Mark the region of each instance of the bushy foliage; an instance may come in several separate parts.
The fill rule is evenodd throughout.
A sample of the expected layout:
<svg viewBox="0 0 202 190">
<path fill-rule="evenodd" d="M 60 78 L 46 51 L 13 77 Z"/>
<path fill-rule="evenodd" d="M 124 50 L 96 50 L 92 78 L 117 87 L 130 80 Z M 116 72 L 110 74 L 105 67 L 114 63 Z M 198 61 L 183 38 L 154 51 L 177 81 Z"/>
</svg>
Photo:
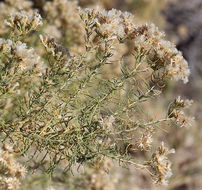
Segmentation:
<svg viewBox="0 0 202 190">
<path fill-rule="evenodd" d="M 153 178 L 155 183 L 166 184 L 171 174 L 171 163 L 167 157 L 173 150 L 169 151 L 162 143 L 153 154 L 153 149 L 160 143 L 157 139 L 153 139 L 153 134 L 164 125 L 185 126 L 190 126 L 193 120 L 184 113 L 184 109 L 190 106 L 193 102 L 188 100 L 184 101 L 179 97 L 171 103 L 165 117 L 156 119 L 145 110 L 145 104 L 150 101 L 157 101 L 166 84 L 170 80 L 181 80 L 188 83 L 189 70 L 188 65 L 181 53 L 176 49 L 175 45 L 165 40 L 165 34 L 152 24 L 137 25 L 132 14 L 113 9 L 109 11 L 97 8 L 91 9 L 80 9 L 74 1 L 60 0 L 46 3 L 43 8 L 45 17 L 43 20 L 37 11 L 32 9 L 29 1 L 18 1 L 13 5 L 10 0 L 0 5 L 9 11 L 0 15 L 3 24 L 1 29 L 0 48 L 0 121 L 1 143 L 10 143 L 14 146 L 14 150 L 26 159 L 30 170 L 38 168 L 52 175 L 57 168 L 63 168 L 63 172 L 71 170 L 78 165 L 94 167 L 103 166 L 98 160 L 107 158 L 148 170 Z M 151 159 L 142 163 L 138 163 L 133 155 L 140 150 L 151 153 Z"/>
</svg>

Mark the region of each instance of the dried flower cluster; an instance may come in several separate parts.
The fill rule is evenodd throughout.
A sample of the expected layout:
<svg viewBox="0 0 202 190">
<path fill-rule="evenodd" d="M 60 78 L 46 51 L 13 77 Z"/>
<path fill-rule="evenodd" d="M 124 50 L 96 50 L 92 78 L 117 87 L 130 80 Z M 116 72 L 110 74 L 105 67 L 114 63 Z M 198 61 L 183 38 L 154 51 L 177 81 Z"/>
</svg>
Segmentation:
<svg viewBox="0 0 202 190">
<path fill-rule="evenodd" d="M 163 80 L 166 76 L 172 79 L 179 80 L 183 80 L 186 84 L 188 81 L 188 77 L 190 73 L 188 66 L 188 64 L 179 51 L 175 47 L 175 45 L 169 42 L 164 39 L 165 36 L 164 33 L 160 32 L 156 26 L 152 24 L 139 26 L 134 23 L 133 15 L 127 12 L 123 13 L 114 9 L 107 11 L 104 10 L 100 11 L 97 9 L 85 9 L 82 11 L 80 11 L 81 19 L 85 22 L 87 26 L 103 37 L 109 39 L 118 38 L 119 40 L 128 39 L 128 38 L 133 40 L 135 45 L 139 50 L 141 52 L 147 54 L 148 62 L 150 62 L 150 65 L 154 72 L 158 70 L 163 70 L 162 78 Z"/>
<path fill-rule="evenodd" d="M 194 121 L 194 117 L 190 117 L 185 114 L 184 109 L 186 109 L 190 107 L 193 103 L 193 100 L 182 100 L 180 96 L 177 97 L 179 98 L 176 98 L 174 102 L 170 104 L 168 115 L 170 118 L 174 118 L 176 121 L 177 125 L 179 125 L 181 127 L 188 127 L 192 126 L 192 125 Z"/>
<path fill-rule="evenodd" d="M 19 36 L 21 34 L 26 34 L 33 30 L 36 30 L 39 25 L 40 27 L 43 23 L 42 24 L 42 19 L 40 15 L 36 12 L 28 12 L 23 11 L 19 12 L 12 13 L 8 20 L 5 20 L 5 25 L 11 28 L 15 33 L 18 32 L 19 32 Z"/>
<path fill-rule="evenodd" d="M 82 19 L 89 27 L 94 28 L 95 28 L 96 32 L 105 38 L 111 39 L 116 38 L 121 39 L 125 38 L 128 34 L 129 33 L 136 28 L 136 25 L 132 24 L 134 19 L 133 15 L 127 12 L 122 12 L 118 10 L 114 9 L 113 9 L 109 11 L 96 9 L 91 9 L 87 8 L 83 10 L 80 10 L 80 14 Z"/>
<path fill-rule="evenodd" d="M 52 54 L 52 55 L 57 61 L 62 62 L 66 62 L 67 64 L 69 57 L 70 59 L 70 55 L 68 51 L 68 50 L 61 45 L 56 42 L 55 41 L 53 37 L 45 37 L 41 35 L 40 34 L 40 39 L 42 43 L 46 49 L 47 52 Z"/>
<path fill-rule="evenodd" d="M 4 60 L 4 56 L 2 56 L 1 62 L 3 63 L 1 64 L 9 64 L 9 71 L 15 73 L 15 70 L 18 69 L 21 71 L 25 71 L 30 70 L 37 67 L 38 71 L 43 72 L 45 68 L 45 64 L 40 60 L 40 56 L 38 56 L 35 52 L 33 48 L 28 48 L 26 44 L 21 42 L 22 41 L 13 42 L 13 41 L 0 38 L 0 52 L 4 55 L 5 54 L 7 55 Z M 10 60 L 16 60 L 17 63 L 13 64 L 11 64 Z"/>
<path fill-rule="evenodd" d="M 147 128 L 138 140 L 137 143 L 139 149 L 140 147 L 140 150 L 148 151 L 151 147 L 151 145 L 153 141 L 152 136 L 152 132 L 155 130 L 150 126 L 147 127 Z"/>
<path fill-rule="evenodd" d="M 151 167 L 152 171 L 151 171 L 153 175 L 155 184 L 156 183 L 159 184 L 167 185 L 168 184 L 168 180 L 172 175 L 171 167 L 171 163 L 168 159 L 167 156 L 172 153 L 175 153 L 175 150 L 173 149 L 169 150 L 169 149 L 165 147 L 164 143 L 162 141 L 161 147 L 160 145 L 155 153 L 154 153 L 150 162 L 148 162 L 148 165 Z"/>
<path fill-rule="evenodd" d="M 10 15 L 15 14 L 15 13 L 20 11 L 22 10 L 32 12 L 31 6 L 32 8 L 32 3 L 31 1 L 23 0 L 5 0 L 4 2 L 0 2 L 0 11 L 1 9 L 0 16 L 0 25 L 1 23 L 0 30 L 0 34 L 4 34 L 7 30 L 5 30 L 5 28 L 3 24 L 5 18 L 7 18 L 9 14 Z"/>
<path fill-rule="evenodd" d="M 17 163 L 15 158 L 13 152 L 12 148 L 8 145 L 3 145 L 5 146 L 1 149 L 0 150 L 0 189 L 3 190 L 17 190 L 19 187 L 20 183 L 20 179 L 25 177 L 26 171 L 25 166 L 24 168 L 21 164 Z"/>
<path fill-rule="evenodd" d="M 164 69 L 163 74 L 175 80 L 183 80 L 185 84 L 186 83 L 188 82 L 188 77 L 190 73 L 188 66 L 188 64 L 180 52 L 176 49 L 175 45 L 168 41 L 164 40 L 165 34 L 159 31 L 157 27 L 152 24 L 150 25 L 144 25 L 138 28 L 137 32 L 139 34 L 135 34 L 135 38 L 138 48 L 145 51 L 151 51 L 149 56 L 149 60 L 151 60 L 151 66 L 154 71 L 159 71 L 157 70 Z"/>
</svg>

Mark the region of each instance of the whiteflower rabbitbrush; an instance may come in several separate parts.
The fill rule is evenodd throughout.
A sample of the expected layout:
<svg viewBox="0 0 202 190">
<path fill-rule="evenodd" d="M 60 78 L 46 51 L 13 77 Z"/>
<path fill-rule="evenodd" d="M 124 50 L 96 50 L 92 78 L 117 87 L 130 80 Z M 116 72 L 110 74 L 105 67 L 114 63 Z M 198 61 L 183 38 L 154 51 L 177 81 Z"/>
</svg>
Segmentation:
<svg viewBox="0 0 202 190">
<path fill-rule="evenodd" d="M 158 144 L 158 140 L 153 138 L 153 133 L 163 125 L 170 125 L 174 122 L 180 126 L 190 126 L 193 119 L 186 120 L 180 109 L 187 107 L 193 102 L 178 98 L 170 105 L 169 110 L 164 118 L 156 119 L 146 113 L 142 105 L 151 99 L 156 101 L 168 80 L 181 80 L 186 84 L 190 73 L 187 62 L 173 44 L 164 39 L 165 35 L 153 24 L 137 25 L 132 14 L 113 9 L 109 11 L 98 9 L 83 9 L 79 8 L 73 10 L 80 22 L 74 24 L 76 30 L 81 27 L 81 40 L 75 42 L 72 46 L 81 47 L 79 51 L 67 47 L 71 46 L 65 39 L 58 41 L 62 36 L 57 34 L 55 38 L 44 32 L 50 25 L 35 11 L 31 9 L 32 14 L 23 10 L 5 16 L 5 30 L 0 39 L 0 121 L 1 143 L 9 142 L 13 144 L 15 151 L 29 159 L 32 164 L 29 168 L 41 168 L 43 172 L 54 174 L 55 169 L 59 167 L 68 172 L 77 165 L 90 166 L 98 165 L 96 160 L 107 158 L 149 170 L 155 183 L 166 184 L 171 174 L 171 163 L 166 156 L 173 151 L 168 151 L 163 144 L 152 155 L 153 144 Z M 151 160 L 138 164 L 133 154 L 139 151 L 151 152 Z M 63 14 L 54 18 L 59 20 L 50 24 L 67 23 L 65 14 Z M 48 2 L 43 10 L 51 12 L 51 7 Z M 118 65 L 118 72 L 113 71 L 113 65 Z M 58 1 L 66 6 L 70 1 Z M 73 44 L 75 38 L 74 34 L 69 39 Z M 124 46 L 125 50 L 119 52 L 120 46 Z M 104 76 L 107 68 L 109 76 Z M 56 6 L 62 6 L 55 1 Z M 62 28 L 57 26 L 57 32 Z M 64 46 L 60 42 L 68 45 Z"/>
</svg>

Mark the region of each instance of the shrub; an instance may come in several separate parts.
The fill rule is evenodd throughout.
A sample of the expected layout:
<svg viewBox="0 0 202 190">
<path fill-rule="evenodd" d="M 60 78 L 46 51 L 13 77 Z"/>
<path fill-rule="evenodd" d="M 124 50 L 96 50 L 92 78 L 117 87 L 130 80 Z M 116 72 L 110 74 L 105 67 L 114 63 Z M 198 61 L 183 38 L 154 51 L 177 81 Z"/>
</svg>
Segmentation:
<svg viewBox="0 0 202 190">
<path fill-rule="evenodd" d="M 30 8 L 26 10 L 18 10 L 17 6 L 10 16 L 5 15 L 2 37 L 0 41 L 0 130 L 2 143 L 8 142 L 13 144 L 15 151 L 26 157 L 37 165 L 28 169 L 38 167 L 47 172 L 52 174 L 57 166 L 63 167 L 64 171 L 69 171 L 77 164 L 94 166 L 97 160 L 107 158 L 134 165 L 138 168 L 144 168 L 150 172 L 155 183 L 166 184 L 171 174 L 171 163 L 167 157 L 174 150 L 168 151 L 163 142 L 152 156 L 153 134 L 163 125 L 169 125 L 190 126 L 193 120 L 184 113 L 184 109 L 191 105 L 192 101 L 177 98 L 170 105 L 164 118 L 155 119 L 144 110 L 146 102 L 157 101 L 166 84 L 170 80 L 181 80 L 185 83 L 188 82 L 189 70 L 188 65 L 181 53 L 176 49 L 175 45 L 165 40 L 165 34 L 152 24 L 137 25 L 132 14 L 113 9 L 109 11 L 98 9 L 77 9 L 76 2 L 61 0 L 47 3 L 44 7 L 44 14 L 55 13 L 52 18 L 47 17 L 51 22 L 45 21 L 42 27 L 42 19 L 38 12 Z M 139 151 L 146 151 L 151 152 L 152 158 L 144 163 L 138 163 L 133 154 Z M 55 28 L 53 37 L 44 32 L 51 28 Z M 74 22 L 71 15 L 77 15 L 78 23 Z M 75 35 L 82 39 L 75 40 Z M 67 14 L 70 8 L 73 13 Z M 66 6 L 73 3 L 73 7 Z"/>
</svg>

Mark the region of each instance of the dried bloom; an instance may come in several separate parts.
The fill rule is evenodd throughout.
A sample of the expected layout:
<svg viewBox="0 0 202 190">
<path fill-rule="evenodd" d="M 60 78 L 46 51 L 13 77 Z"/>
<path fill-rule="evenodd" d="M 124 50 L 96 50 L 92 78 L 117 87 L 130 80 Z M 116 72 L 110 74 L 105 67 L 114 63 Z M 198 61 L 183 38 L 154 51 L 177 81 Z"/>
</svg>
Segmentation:
<svg viewBox="0 0 202 190">
<path fill-rule="evenodd" d="M 2 2 L 0 2 L 0 30 L 0 34 L 6 34 L 4 33 L 8 32 L 8 27 L 5 27 L 5 24 L 3 24 L 4 19 L 8 17 L 8 15 L 9 15 L 13 14 L 22 10 L 30 12 L 33 12 L 32 7 L 32 1 L 28 0 L 5 0 Z"/>
<path fill-rule="evenodd" d="M 151 147 L 151 145 L 153 141 L 152 137 L 153 129 L 151 126 L 146 129 L 146 130 L 137 141 L 136 144 L 137 142 L 138 149 L 139 147 L 141 151 L 148 151 Z"/>
<path fill-rule="evenodd" d="M 58 61 L 63 62 L 67 62 L 70 57 L 70 55 L 67 49 L 61 45 L 55 42 L 54 38 L 50 37 L 45 37 L 41 35 L 40 34 L 40 39 L 42 43 L 46 49 L 47 52 L 52 54 L 53 57 Z"/>
<path fill-rule="evenodd" d="M 165 35 L 162 31 L 161 33 L 158 28 L 153 24 L 150 25 L 146 24 L 147 25 L 140 26 L 135 30 L 134 31 L 131 36 L 134 40 L 134 42 L 138 49 L 146 51 L 149 55 L 148 57 L 151 63 L 151 68 L 155 70 L 153 71 L 163 68 L 165 75 L 175 80 L 183 80 L 185 84 L 186 83 L 188 82 L 188 77 L 190 73 L 190 70 L 189 70 L 187 61 L 183 58 L 182 54 L 176 49 L 175 45 L 170 42 L 169 42 L 164 39 Z"/>
<path fill-rule="evenodd" d="M 98 27 L 98 31 L 102 36 L 106 36 L 106 38 L 111 38 L 116 37 L 123 38 L 125 34 L 123 25 L 119 24 L 121 23 L 121 18 L 120 16 L 122 13 L 123 12 L 113 9 L 109 11 L 103 10 L 101 11 L 98 18 L 98 23 L 96 24 L 101 25 Z M 102 19 L 106 21 L 103 23 L 100 22 L 101 18 Z"/>
<path fill-rule="evenodd" d="M 184 108 L 185 109 L 190 107 L 193 103 L 193 100 L 187 100 L 189 99 L 185 100 L 182 100 L 180 96 L 178 96 L 177 99 L 176 98 L 174 103 L 177 107 Z"/>
<path fill-rule="evenodd" d="M 193 100 L 184 100 L 180 98 L 182 97 L 178 96 L 170 105 L 169 109 L 169 113 L 167 114 L 172 115 L 173 110 L 177 110 L 175 109 L 179 110 L 179 109 L 183 110 L 188 108 L 193 104 Z"/>
<path fill-rule="evenodd" d="M 6 26 L 10 28 L 15 32 L 19 33 L 20 34 L 26 34 L 33 30 L 36 30 L 39 25 L 40 27 L 43 23 L 42 24 L 42 19 L 40 15 L 36 11 L 32 12 L 20 11 L 21 12 L 16 12 L 10 15 L 10 17 L 4 22 Z"/>
<path fill-rule="evenodd" d="M 194 121 L 194 117 L 189 117 L 184 113 L 184 109 L 186 109 L 190 107 L 193 103 L 193 100 L 182 100 L 180 96 L 178 96 L 174 101 L 172 104 L 171 102 L 168 113 L 169 118 L 173 118 L 175 119 L 177 124 L 181 127 L 188 127 L 192 126 L 192 125 Z"/>
<path fill-rule="evenodd" d="M 7 145 L 3 146 L 3 149 L 0 149 L 0 189 L 3 190 L 17 190 L 19 187 L 20 183 L 20 179 L 25 177 L 26 172 L 26 168 L 21 165 L 18 163 L 16 161 L 12 151 L 12 147 L 11 147 Z"/>
<path fill-rule="evenodd" d="M 191 127 L 193 124 L 195 119 L 194 117 L 190 117 L 186 116 L 184 112 L 181 110 L 174 110 L 173 112 L 173 116 L 176 120 L 177 125 L 179 125 L 181 127 Z"/>
<path fill-rule="evenodd" d="M 20 184 L 18 179 L 15 177 L 1 177 L 0 175 L 0 186 L 2 190 L 15 190 L 19 189 L 19 184 Z"/>
<path fill-rule="evenodd" d="M 172 153 L 175 153 L 175 150 L 173 149 L 170 150 L 164 146 L 164 145 L 163 141 L 160 147 L 159 146 L 156 152 L 152 155 L 152 159 L 148 162 L 149 167 L 150 166 L 153 176 L 152 176 L 155 183 L 158 184 L 166 185 L 168 184 L 168 180 L 172 175 L 171 167 L 171 163 L 168 159 L 167 156 Z"/>
<path fill-rule="evenodd" d="M 109 39 L 115 39 L 113 38 L 123 39 L 129 31 L 134 30 L 135 26 L 132 21 L 133 21 L 133 15 L 127 12 L 122 12 L 118 10 L 114 9 L 113 9 L 109 11 L 103 10 L 99 11 L 98 9 L 91 9 L 87 8 L 83 10 L 80 9 L 80 15 L 83 21 L 87 24 L 93 29 L 94 28 L 97 33 L 103 37 Z"/>
<path fill-rule="evenodd" d="M 19 60 L 19 67 L 22 71 L 29 70 L 30 70 L 35 67 L 41 72 L 46 68 L 43 62 L 41 62 L 40 57 L 35 52 L 33 48 L 27 48 L 27 46 L 26 44 L 19 41 L 15 44 L 14 49 L 15 56 L 17 56 Z"/>
<path fill-rule="evenodd" d="M 167 67 L 167 71 L 168 75 L 169 76 L 173 79 L 177 81 L 178 80 L 183 80 L 185 84 L 186 83 L 188 82 L 188 77 L 190 74 L 190 70 L 188 68 L 188 64 L 186 60 L 184 60 L 183 56 L 182 57 L 181 53 L 172 58 L 170 63 Z"/>
<path fill-rule="evenodd" d="M 0 52 L 3 52 L 4 54 L 8 54 L 9 56 L 17 61 L 16 65 L 12 65 L 12 67 L 14 67 L 18 65 L 18 67 L 20 70 L 21 71 L 25 71 L 30 70 L 34 68 L 40 73 L 43 73 L 47 67 L 45 63 L 40 60 L 40 56 L 36 54 L 34 49 L 32 48 L 28 48 L 26 44 L 21 42 L 22 41 L 18 41 L 15 43 L 10 40 L 8 40 L 0 38 Z"/>
<path fill-rule="evenodd" d="M 113 9 L 109 11 L 96 9 L 90 9 L 89 8 L 82 10 L 80 8 L 80 15 L 86 26 L 86 28 L 90 29 L 91 31 L 95 31 L 98 35 L 105 39 L 118 39 L 122 40 L 126 39 L 130 39 L 134 42 L 136 49 L 137 47 L 138 52 L 146 54 L 148 63 L 154 71 L 161 69 L 162 73 L 163 72 L 161 81 L 166 77 L 176 80 L 183 80 L 185 84 L 188 80 L 190 72 L 187 61 L 183 57 L 181 53 L 176 49 L 175 45 L 169 42 L 164 39 L 165 34 L 158 29 L 154 24 L 149 25 L 147 24 L 138 26 L 138 25 L 134 23 L 133 15 L 127 12 L 123 12 Z"/>
<path fill-rule="evenodd" d="M 31 49 L 28 49 L 26 44 L 19 41 L 16 44 L 15 49 L 15 53 L 17 57 L 21 60 L 19 66 L 21 70 L 28 70 L 32 69 L 35 64 L 38 63 L 38 62 L 40 58 L 39 56 L 35 56 L 34 53 L 34 49 L 30 48 Z"/>
</svg>

